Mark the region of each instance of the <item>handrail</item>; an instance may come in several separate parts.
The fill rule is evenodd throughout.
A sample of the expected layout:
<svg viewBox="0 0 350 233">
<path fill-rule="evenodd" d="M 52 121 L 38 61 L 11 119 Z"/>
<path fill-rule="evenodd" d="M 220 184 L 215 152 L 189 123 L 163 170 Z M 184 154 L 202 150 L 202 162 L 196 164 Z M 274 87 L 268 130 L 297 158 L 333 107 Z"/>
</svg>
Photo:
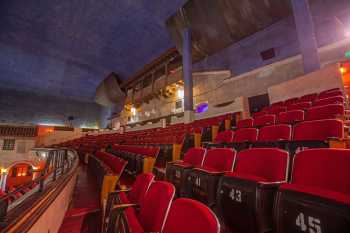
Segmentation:
<svg viewBox="0 0 350 233">
<path fill-rule="evenodd" d="M 78 167 L 78 156 L 76 151 L 66 148 L 37 148 L 33 151 L 46 154 L 46 160 L 45 167 L 38 178 L 30 182 L 23 185 L 1 197 L 0 198 L 0 228 L 1 232 L 25 232 L 30 229 L 30 228 L 50 204 L 60 193 L 76 172 Z M 13 200 L 16 196 L 17 193 L 24 193 L 20 198 Z M 34 211 L 37 214 L 28 214 Z M 14 227 L 16 230 L 12 230 Z"/>
</svg>

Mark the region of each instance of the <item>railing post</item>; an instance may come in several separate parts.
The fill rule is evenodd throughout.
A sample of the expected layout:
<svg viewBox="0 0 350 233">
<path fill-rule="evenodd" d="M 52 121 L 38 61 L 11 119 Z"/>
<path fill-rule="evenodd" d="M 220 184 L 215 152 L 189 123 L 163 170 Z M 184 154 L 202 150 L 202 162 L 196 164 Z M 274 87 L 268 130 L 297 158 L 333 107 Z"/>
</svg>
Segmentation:
<svg viewBox="0 0 350 233">
<path fill-rule="evenodd" d="M 0 199 L 0 226 L 1 228 L 7 225 L 6 221 L 7 219 L 6 220 L 8 205 L 8 203 L 6 199 Z"/>
</svg>

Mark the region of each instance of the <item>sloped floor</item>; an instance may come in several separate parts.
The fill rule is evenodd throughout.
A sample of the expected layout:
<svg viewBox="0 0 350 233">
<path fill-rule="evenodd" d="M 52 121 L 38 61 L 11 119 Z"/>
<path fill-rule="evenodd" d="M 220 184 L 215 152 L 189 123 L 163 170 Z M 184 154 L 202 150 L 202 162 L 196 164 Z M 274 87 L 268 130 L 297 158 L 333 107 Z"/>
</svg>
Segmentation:
<svg viewBox="0 0 350 233">
<path fill-rule="evenodd" d="M 74 191 L 72 203 L 70 208 L 67 212 L 65 218 L 61 227 L 59 233 L 96 233 L 100 232 L 100 223 L 101 217 L 99 201 L 99 193 L 97 185 L 94 177 L 88 174 L 86 166 L 81 165 L 79 169 L 79 173 L 77 183 Z"/>
</svg>

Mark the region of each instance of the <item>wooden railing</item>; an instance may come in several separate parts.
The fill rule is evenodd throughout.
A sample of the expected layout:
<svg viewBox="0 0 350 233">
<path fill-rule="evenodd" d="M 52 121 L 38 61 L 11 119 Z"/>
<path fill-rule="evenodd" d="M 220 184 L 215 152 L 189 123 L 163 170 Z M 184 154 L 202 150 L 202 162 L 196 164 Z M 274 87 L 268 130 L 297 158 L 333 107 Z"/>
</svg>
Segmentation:
<svg viewBox="0 0 350 233">
<path fill-rule="evenodd" d="M 72 150 L 63 148 L 59 149 L 40 148 L 38 149 L 34 149 L 39 156 L 46 156 L 46 164 L 39 177 L 32 181 L 19 187 L 12 191 L 0 197 L 0 232 L 17 232 L 15 233 L 27 232 L 45 212 L 46 210 L 57 197 L 76 174 L 78 166 L 78 157 L 76 152 Z M 18 198 L 18 193 L 24 194 Z"/>
</svg>

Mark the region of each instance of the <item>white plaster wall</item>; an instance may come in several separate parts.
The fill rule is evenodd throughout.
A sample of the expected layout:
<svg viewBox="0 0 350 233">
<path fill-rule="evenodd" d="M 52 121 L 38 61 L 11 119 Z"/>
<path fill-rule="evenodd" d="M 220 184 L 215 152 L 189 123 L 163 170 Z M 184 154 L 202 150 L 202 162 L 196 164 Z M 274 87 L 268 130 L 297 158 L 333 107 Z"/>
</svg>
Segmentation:
<svg viewBox="0 0 350 233">
<path fill-rule="evenodd" d="M 35 143 L 36 139 L 33 137 L 34 138 L 22 137 L 9 137 L 1 136 L 0 139 L 0 154 L 4 153 L 8 154 L 12 154 L 15 155 L 19 153 L 26 153 L 30 151 L 34 146 L 35 148 Z M 15 148 L 13 151 L 3 150 L 3 147 L 4 139 L 15 139 Z M 23 152 L 22 150 L 21 152 L 20 147 L 23 146 L 24 148 Z M 23 145 L 20 145 L 21 144 Z"/>
<path fill-rule="evenodd" d="M 343 84 L 338 64 L 334 64 L 326 66 L 322 69 L 317 71 L 297 78 L 277 85 L 271 86 L 268 90 L 269 95 L 271 103 L 282 101 L 290 98 L 299 97 L 307 94 L 314 93 L 318 93 L 322 91 L 334 88 L 343 88 Z"/>
</svg>

